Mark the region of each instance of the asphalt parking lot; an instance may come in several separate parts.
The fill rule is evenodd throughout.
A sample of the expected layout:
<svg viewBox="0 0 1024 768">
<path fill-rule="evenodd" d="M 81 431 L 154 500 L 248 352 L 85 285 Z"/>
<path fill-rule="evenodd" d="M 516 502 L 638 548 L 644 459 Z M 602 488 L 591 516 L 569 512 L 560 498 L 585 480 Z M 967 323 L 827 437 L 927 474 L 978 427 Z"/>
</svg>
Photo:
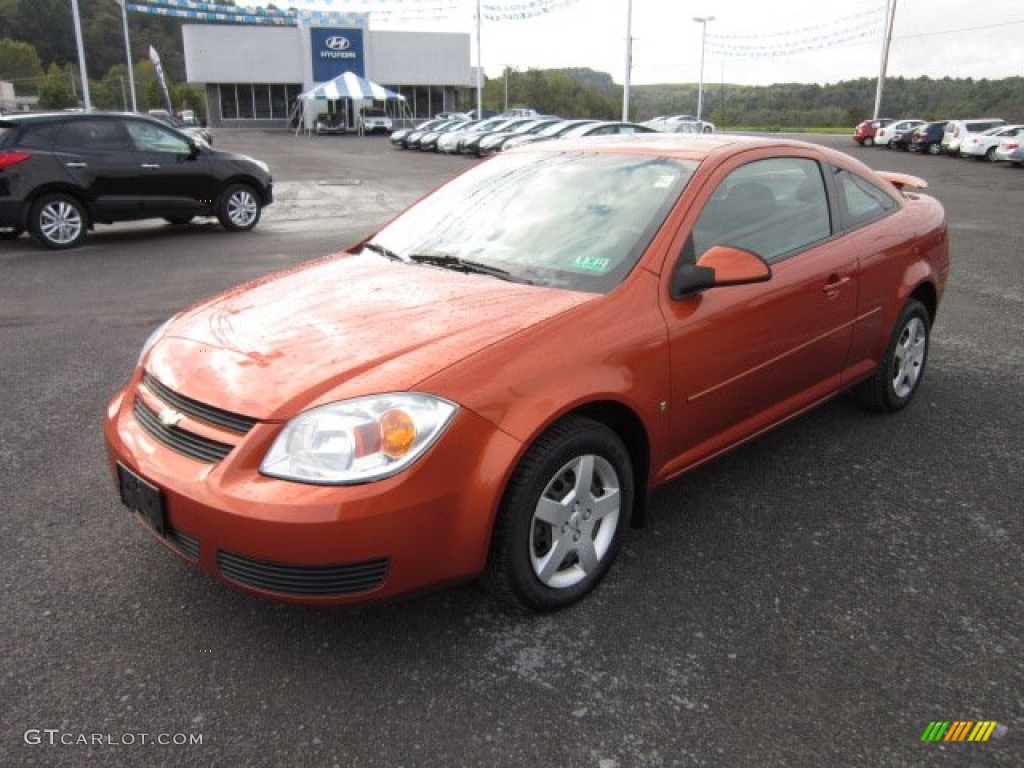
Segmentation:
<svg viewBox="0 0 1024 768">
<path fill-rule="evenodd" d="M 0 766 L 546 766 L 604 768 L 647 766 L 1020 766 L 1024 752 L 1024 601 L 1021 509 L 1024 498 L 1024 228 L 1024 168 L 860 148 L 847 137 L 819 137 L 876 167 L 919 174 L 947 207 L 954 263 L 922 390 L 910 409 L 889 417 L 867 415 L 845 396 L 658 491 L 645 529 L 633 532 L 605 585 L 575 608 L 541 618 L 509 615 L 472 583 L 391 605 L 353 610 L 309 610 L 266 603 L 216 583 L 166 554 L 121 506 L 106 466 L 100 425 L 107 401 L 126 379 L 151 328 L 190 302 L 238 282 L 343 248 L 473 160 L 393 151 L 384 138 L 296 137 L 285 132 L 221 131 L 216 144 L 268 160 L 275 175 L 277 199 L 253 233 L 228 234 L 213 222 L 176 227 L 150 222 L 101 228 L 74 252 L 47 252 L 27 238 L 0 243 L 0 511 L 0 558 L 3 568 Z M 923 743 L 922 734 L 934 720 L 997 720 L 997 734 L 986 743 Z"/>
</svg>

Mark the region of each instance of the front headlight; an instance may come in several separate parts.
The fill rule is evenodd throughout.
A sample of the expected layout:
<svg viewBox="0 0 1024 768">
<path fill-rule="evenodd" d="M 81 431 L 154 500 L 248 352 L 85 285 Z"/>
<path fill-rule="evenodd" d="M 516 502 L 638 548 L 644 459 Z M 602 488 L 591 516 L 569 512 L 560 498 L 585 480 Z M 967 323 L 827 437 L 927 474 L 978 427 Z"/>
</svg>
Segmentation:
<svg viewBox="0 0 1024 768">
<path fill-rule="evenodd" d="M 414 462 L 443 434 L 459 407 L 453 403 L 430 395 L 414 393 L 392 393 L 365 397 L 333 403 L 306 411 L 288 422 L 271 447 L 260 466 L 262 474 L 283 479 L 315 484 L 336 485 L 363 483 L 381 479 L 398 473 Z"/>
<path fill-rule="evenodd" d="M 144 342 L 138 357 L 137 365 L 141 363 L 146 354 L 163 335 L 168 326 L 178 315 L 174 315 L 166 320 L 153 331 L 151 333 Z"/>
</svg>

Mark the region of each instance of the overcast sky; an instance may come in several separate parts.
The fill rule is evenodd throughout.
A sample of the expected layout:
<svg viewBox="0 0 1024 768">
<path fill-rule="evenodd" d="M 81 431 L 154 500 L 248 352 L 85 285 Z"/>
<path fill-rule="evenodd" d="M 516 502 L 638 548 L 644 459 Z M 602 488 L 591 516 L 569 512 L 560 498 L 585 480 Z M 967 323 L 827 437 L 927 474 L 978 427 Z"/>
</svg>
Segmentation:
<svg viewBox="0 0 1024 768">
<path fill-rule="evenodd" d="M 829 82 L 877 76 L 880 66 L 885 0 L 632 0 L 633 84 L 696 82 L 700 76 L 701 25 L 693 21 L 694 16 L 715 16 L 707 25 L 708 42 L 704 68 L 704 81 L 744 84 L 768 84 L 778 82 Z M 887 71 L 890 76 L 999 78 L 1024 75 L 1024 0 L 897 0 L 892 44 Z M 486 21 L 481 26 L 482 62 L 489 77 L 500 75 L 504 65 L 523 70 L 530 68 L 587 67 L 611 74 L 616 82 L 624 82 L 628 0 L 540 0 L 565 7 L 526 20 Z M 472 0 L 362 0 L 363 5 L 396 9 L 462 6 L 461 10 L 438 12 L 448 18 L 436 21 L 372 22 L 371 28 L 470 32 L 473 36 L 473 64 L 477 57 Z M 278 7 L 336 10 L 353 5 L 353 0 L 277 0 Z M 512 7 L 527 0 L 482 0 L 485 5 Z M 238 5 L 261 5 L 264 0 L 239 1 Z M 726 48 L 735 51 L 731 56 L 719 53 Z"/>
</svg>

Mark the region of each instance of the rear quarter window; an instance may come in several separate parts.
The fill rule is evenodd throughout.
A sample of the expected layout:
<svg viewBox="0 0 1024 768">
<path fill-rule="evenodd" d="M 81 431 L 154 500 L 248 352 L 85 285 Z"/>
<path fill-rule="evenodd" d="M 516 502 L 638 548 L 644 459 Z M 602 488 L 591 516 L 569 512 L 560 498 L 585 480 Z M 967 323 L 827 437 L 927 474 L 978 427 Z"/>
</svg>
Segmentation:
<svg viewBox="0 0 1024 768">
<path fill-rule="evenodd" d="M 837 185 L 841 218 L 844 229 L 853 229 L 879 219 L 887 215 L 897 207 L 896 201 L 885 191 L 861 176 L 839 168 L 835 175 Z"/>
<path fill-rule="evenodd" d="M 43 123 L 39 124 L 28 124 L 23 126 L 20 135 L 16 139 L 18 146 L 26 148 L 41 149 L 49 149 L 53 147 L 61 127 L 60 123 Z"/>
</svg>

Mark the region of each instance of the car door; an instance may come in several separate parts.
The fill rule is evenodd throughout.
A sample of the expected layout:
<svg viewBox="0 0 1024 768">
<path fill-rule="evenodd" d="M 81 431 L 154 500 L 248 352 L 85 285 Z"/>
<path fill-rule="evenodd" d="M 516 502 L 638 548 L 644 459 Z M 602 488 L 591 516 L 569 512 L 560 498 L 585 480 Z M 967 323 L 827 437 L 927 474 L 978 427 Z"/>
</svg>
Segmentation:
<svg viewBox="0 0 1024 768">
<path fill-rule="evenodd" d="M 850 347 L 857 305 L 857 254 L 834 237 L 833 214 L 824 165 L 813 157 L 795 156 L 748 161 L 721 169 L 705 188 L 710 189 L 687 235 L 680 259 L 695 260 L 714 244 L 740 247 L 760 255 L 772 268 L 770 281 L 751 285 L 712 288 L 681 299 L 665 299 L 672 381 L 670 446 L 674 458 L 666 469 L 669 476 L 823 399 L 837 388 Z"/>
<path fill-rule="evenodd" d="M 218 192 L 218 182 L 201 155 L 183 135 L 154 121 L 129 119 L 124 124 L 133 144 L 137 165 L 135 188 L 146 217 L 170 217 L 199 214 L 212 209 Z"/>
<path fill-rule="evenodd" d="M 64 123 L 56 137 L 53 155 L 72 181 L 84 193 L 98 221 L 112 221 L 137 216 L 141 205 L 133 190 L 135 176 L 138 172 L 135 154 L 128 136 L 119 121 L 99 116 L 85 118 L 76 116 Z"/>
</svg>

